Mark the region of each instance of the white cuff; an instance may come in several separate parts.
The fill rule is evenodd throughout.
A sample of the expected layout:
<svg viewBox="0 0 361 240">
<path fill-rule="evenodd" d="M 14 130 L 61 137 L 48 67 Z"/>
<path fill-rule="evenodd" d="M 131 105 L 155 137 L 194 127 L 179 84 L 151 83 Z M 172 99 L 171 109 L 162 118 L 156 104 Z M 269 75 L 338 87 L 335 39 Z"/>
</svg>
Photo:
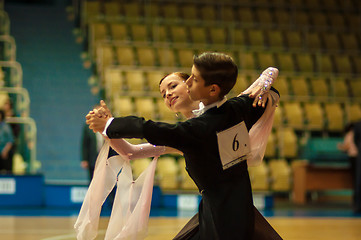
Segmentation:
<svg viewBox="0 0 361 240">
<path fill-rule="evenodd" d="M 108 127 L 111 123 L 113 121 L 114 117 L 110 118 L 109 118 L 107 122 L 103 132 L 102 133 L 103 136 L 108 137 L 106 133 Z"/>
</svg>

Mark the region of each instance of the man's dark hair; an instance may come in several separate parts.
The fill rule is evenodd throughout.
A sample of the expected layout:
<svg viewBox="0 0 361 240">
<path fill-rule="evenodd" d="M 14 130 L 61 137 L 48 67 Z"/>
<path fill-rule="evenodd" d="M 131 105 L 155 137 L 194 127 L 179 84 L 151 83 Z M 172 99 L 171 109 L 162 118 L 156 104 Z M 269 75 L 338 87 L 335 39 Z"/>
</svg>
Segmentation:
<svg viewBox="0 0 361 240">
<path fill-rule="evenodd" d="M 236 83 L 238 72 L 238 68 L 234 61 L 230 56 L 223 53 L 215 52 L 205 52 L 197 56 L 194 56 L 193 61 L 194 65 L 200 73 L 205 82 L 205 86 L 208 86 L 212 84 L 216 84 L 221 88 L 220 97 L 226 96 Z"/>
</svg>

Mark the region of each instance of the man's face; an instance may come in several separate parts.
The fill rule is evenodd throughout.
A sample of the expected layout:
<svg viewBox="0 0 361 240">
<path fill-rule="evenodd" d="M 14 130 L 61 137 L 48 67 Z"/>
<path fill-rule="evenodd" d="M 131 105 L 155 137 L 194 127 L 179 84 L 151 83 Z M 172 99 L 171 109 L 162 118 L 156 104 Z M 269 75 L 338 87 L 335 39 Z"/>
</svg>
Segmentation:
<svg viewBox="0 0 361 240">
<path fill-rule="evenodd" d="M 205 82 L 197 68 L 193 65 L 192 68 L 192 72 L 191 76 L 187 79 L 186 84 L 187 84 L 188 92 L 190 97 L 193 101 L 197 101 L 197 100 L 201 101 L 204 99 L 208 99 L 209 97 L 210 90 L 211 86 L 205 86 Z"/>
</svg>

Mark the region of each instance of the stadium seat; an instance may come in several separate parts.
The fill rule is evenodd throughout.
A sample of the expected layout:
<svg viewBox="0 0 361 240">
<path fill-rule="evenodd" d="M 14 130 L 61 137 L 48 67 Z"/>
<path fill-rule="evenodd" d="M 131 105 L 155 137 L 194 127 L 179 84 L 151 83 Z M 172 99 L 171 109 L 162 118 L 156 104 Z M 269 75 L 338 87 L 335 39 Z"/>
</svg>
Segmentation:
<svg viewBox="0 0 361 240">
<path fill-rule="evenodd" d="M 103 77 L 104 71 L 108 66 L 115 64 L 115 57 L 114 53 L 113 48 L 112 46 L 108 45 L 101 44 L 96 47 L 96 56 L 97 70 L 99 75 Z"/>
<path fill-rule="evenodd" d="M 136 98 L 135 99 L 135 108 L 137 116 L 143 117 L 146 119 L 154 119 L 156 116 L 155 105 L 152 97 L 138 97 Z"/>
<path fill-rule="evenodd" d="M 151 26 L 151 40 L 156 43 L 163 42 L 168 42 L 169 40 L 168 31 L 165 25 L 155 24 Z"/>
<path fill-rule="evenodd" d="M 339 51 L 341 48 L 340 40 L 339 39 L 339 35 L 336 33 L 322 33 L 321 36 L 323 39 L 323 43 L 326 45 L 324 46 L 326 50 L 337 51 Z"/>
<path fill-rule="evenodd" d="M 268 8 L 259 8 L 255 10 L 255 13 L 257 18 L 257 22 L 262 25 L 270 25 L 274 24 L 274 20 L 272 14 L 272 10 Z"/>
<path fill-rule="evenodd" d="M 104 82 L 105 92 L 108 99 L 119 96 L 124 89 L 125 83 L 124 85 L 121 69 L 117 68 L 108 68 L 105 70 L 104 77 Z"/>
<path fill-rule="evenodd" d="M 346 27 L 344 15 L 340 13 L 334 12 L 330 12 L 327 14 L 329 18 L 328 18 L 330 22 L 330 27 L 333 29 L 338 29 L 342 30 Z M 328 5 L 333 1 L 328 1 L 327 5 Z"/>
<path fill-rule="evenodd" d="M 179 160 L 178 158 L 178 163 L 180 171 L 180 188 L 186 190 L 191 190 L 198 191 L 198 188 L 194 182 L 191 178 L 186 170 L 185 158 L 180 158 Z"/>
<path fill-rule="evenodd" d="M 252 9 L 247 7 L 242 7 L 238 8 L 238 13 L 235 15 L 239 17 L 239 22 L 242 24 L 247 25 L 254 24 L 255 20 L 254 13 Z"/>
<path fill-rule="evenodd" d="M 156 175 L 159 182 L 159 186 L 160 186 L 162 190 L 173 190 L 178 189 L 179 185 L 178 183 L 178 179 L 179 169 L 175 159 L 172 157 L 167 157 L 163 156 L 158 159 L 156 171 Z"/>
<path fill-rule="evenodd" d="M 298 71 L 302 73 L 313 73 L 315 69 L 314 68 L 314 64 L 315 66 L 312 55 L 308 53 L 299 53 L 295 55 L 296 61 L 297 61 Z"/>
<path fill-rule="evenodd" d="M 286 31 L 285 34 L 286 45 L 288 49 L 296 50 L 300 50 L 303 49 L 303 44 L 302 33 L 299 31 Z"/>
<path fill-rule="evenodd" d="M 149 3 L 145 5 L 144 10 L 144 14 L 146 19 L 147 18 L 154 19 L 161 18 L 161 8 L 157 3 L 153 2 L 149 2 Z M 142 4 L 136 3 L 136 2 L 132 4 L 140 5 Z"/>
<path fill-rule="evenodd" d="M 324 106 L 327 122 L 327 130 L 332 131 L 338 132 L 342 132 L 342 131 L 344 127 L 344 113 L 339 103 L 325 103 L 325 106 Z"/>
<path fill-rule="evenodd" d="M 282 31 L 276 30 L 270 30 L 266 31 L 266 36 L 268 44 L 268 46 L 271 50 L 275 50 L 284 49 L 285 47 L 284 35 Z"/>
<path fill-rule="evenodd" d="M 125 17 L 130 18 L 139 18 L 141 15 L 142 9 L 142 4 L 139 4 L 135 2 L 124 2 L 126 3 L 122 3 L 123 9 L 123 13 Z"/>
<path fill-rule="evenodd" d="M 211 42 L 213 45 L 217 44 L 221 45 L 225 45 L 227 40 L 227 30 L 223 27 L 211 27 L 210 26 L 209 31 Z"/>
<path fill-rule="evenodd" d="M 294 72 L 296 68 L 295 61 L 294 63 L 294 58 L 293 54 L 289 53 L 279 53 L 276 55 L 278 62 L 279 70 L 282 72 Z"/>
<path fill-rule="evenodd" d="M 133 174 L 133 178 L 136 179 L 137 179 L 140 175 L 149 165 L 151 161 L 151 159 L 149 158 L 144 158 L 140 159 L 136 159 L 132 161 L 131 162 L 132 170 Z"/>
<path fill-rule="evenodd" d="M 330 93 L 329 84 L 328 84 L 326 79 L 324 78 L 319 77 L 317 78 L 311 78 L 310 81 L 311 91 L 312 89 L 313 96 L 318 97 L 325 97 L 329 96 Z"/>
<path fill-rule="evenodd" d="M 176 114 L 167 107 L 164 102 L 163 98 L 158 98 L 156 99 L 156 103 L 158 110 L 158 119 L 160 119 L 162 121 L 173 123 L 177 120 L 176 115 Z"/>
<path fill-rule="evenodd" d="M 277 130 L 277 136 L 279 148 L 279 154 L 281 157 L 288 158 L 294 158 L 298 157 L 298 143 L 297 136 L 292 128 L 281 128 Z"/>
<path fill-rule="evenodd" d="M 354 67 L 354 71 L 356 74 L 361 75 L 361 56 L 355 55 L 357 56 L 352 56 L 351 58 L 353 62 Z"/>
<path fill-rule="evenodd" d="M 258 56 L 259 68 L 261 69 L 265 69 L 271 66 L 277 66 L 275 62 L 275 57 L 273 53 L 267 52 L 261 52 L 257 54 Z M 284 71 L 282 68 L 280 71 Z"/>
<path fill-rule="evenodd" d="M 206 28 L 202 26 L 192 26 L 189 28 L 190 36 L 191 40 L 193 44 L 207 44 L 208 42 L 209 37 L 207 35 Z"/>
<path fill-rule="evenodd" d="M 149 41 L 149 37 L 147 25 L 143 24 L 130 24 L 129 29 L 130 27 L 130 31 L 131 37 L 133 42 L 147 42 Z"/>
<path fill-rule="evenodd" d="M 326 14 L 320 11 L 314 11 L 316 12 L 311 12 L 313 13 L 309 15 L 311 19 L 312 25 L 313 26 L 317 28 L 323 28 L 328 27 L 328 23 L 327 19 Z M 315 0 L 311 0 L 312 3 Z"/>
<path fill-rule="evenodd" d="M 243 29 L 233 28 L 231 28 L 230 31 L 230 40 L 233 45 L 240 46 L 245 46 L 246 44 L 245 33 Z M 263 42 L 262 43 L 263 45 Z"/>
<path fill-rule="evenodd" d="M 305 35 L 305 44 L 308 50 L 312 51 L 315 50 L 320 50 L 322 45 L 321 46 L 321 42 L 320 37 L 318 32 L 306 32 Z"/>
<path fill-rule="evenodd" d="M 191 68 L 193 64 L 193 60 L 194 52 L 192 49 L 178 49 L 178 57 L 180 65 L 183 68 Z"/>
<path fill-rule="evenodd" d="M 241 71 L 244 70 L 253 70 L 257 69 L 256 66 L 255 58 L 254 53 L 250 52 L 239 51 L 239 57 L 238 55 L 239 60 L 239 63 Z"/>
<path fill-rule="evenodd" d="M 127 90 L 132 93 L 137 92 L 142 92 L 146 89 L 144 88 L 145 84 L 144 77 L 144 72 L 141 70 L 126 70 L 128 71 L 124 71 L 124 75 L 125 81 L 124 81 L 127 87 Z"/>
<path fill-rule="evenodd" d="M 163 71 L 159 70 L 156 70 L 152 71 L 147 71 L 146 73 L 147 85 L 150 91 L 157 92 L 158 94 L 159 90 L 159 83 L 161 79 L 165 76 L 165 73 Z"/>
<path fill-rule="evenodd" d="M 102 41 L 106 40 L 108 37 L 109 36 L 108 32 L 107 23 L 95 22 L 89 25 L 89 50 L 92 58 L 93 57 L 95 60 L 96 52 L 95 54 L 97 44 Z"/>
<path fill-rule="evenodd" d="M 304 119 L 303 110 L 299 102 L 285 102 L 283 106 L 285 119 L 287 123 L 287 125 L 296 129 L 303 129 L 304 127 Z"/>
<path fill-rule="evenodd" d="M 159 65 L 162 67 L 174 67 L 178 64 L 176 59 L 174 49 L 170 47 L 171 48 L 158 48 L 156 49 L 159 62 Z"/>
<path fill-rule="evenodd" d="M 272 158 L 276 157 L 277 151 L 276 152 L 277 146 L 277 141 L 275 134 L 272 132 L 271 132 L 267 140 L 267 145 L 264 157 L 267 158 Z"/>
<path fill-rule="evenodd" d="M 347 122 L 349 123 L 359 121 L 361 120 L 361 107 L 359 103 L 347 103 L 345 107 Z"/>
<path fill-rule="evenodd" d="M 247 31 L 248 33 L 248 43 L 249 47 L 256 48 L 264 47 L 265 45 L 265 36 L 262 30 L 251 29 Z"/>
<path fill-rule="evenodd" d="M 352 51 L 356 51 L 360 48 L 359 47 L 357 39 L 356 34 L 352 33 L 344 33 L 340 35 L 342 44 L 344 50 L 352 52 Z"/>
<path fill-rule="evenodd" d="M 136 61 L 135 54 L 133 47 L 123 46 L 118 46 L 120 47 L 116 47 L 116 57 L 119 65 L 136 65 Z"/>
<path fill-rule="evenodd" d="M 173 43 L 189 43 L 189 39 L 187 29 L 185 26 L 171 25 L 170 27 L 170 31 L 171 39 Z"/>
<path fill-rule="evenodd" d="M 214 5 L 210 4 L 205 4 L 199 8 L 200 14 L 201 17 L 203 21 L 215 21 L 217 17 L 216 12 Z"/>
<path fill-rule="evenodd" d="M 105 1 L 104 3 L 103 1 L 104 15 L 107 17 L 119 17 L 122 13 L 121 8 L 121 4 L 119 2 L 113 1 Z"/>
<path fill-rule="evenodd" d="M 112 40 L 119 41 L 126 41 L 130 39 L 128 31 L 128 28 L 126 24 L 122 23 L 110 23 L 110 31 L 112 39 Z"/>
<path fill-rule="evenodd" d="M 332 95 L 335 97 L 340 97 L 345 98 L 350 96 L 347 85 L 346 79 L 342 78 L 331 78 L 330 83 L 331 81 L 332 91 Z"/>
<path fill-rule="evenodd" d="M 276 191 L 289 191 L 291 186 L 291 169 L 289 165 L 285 159 L 271 159 L 268 164 L 270 171 L 271 190 Z"/>
<path fill-rule="evenodd" d="M 285 96 L 290 95 L 290 89 L 289 82 L 286 77 L 281 75 L 281 76 L 278 77 L 274 83 L 273 86 L 280 92 L 281 96 Z"/>
<path fill-rule="evenodd" d="M 307 80 L 303 77 L 292 77 L 290 81 L 291 85 L 291 87 L 293 95 L 298 96 L 309 96 L 310 94 L 309 88 L 308 87 Z"/>
<path fill-rule="evenodd" d="M 324 126 L 324 117 L 322 108 L 320 104 L 315 102 L 313 103 L 305 103 L 304 107 L 305 111 L 306 126 L 308 130 L 314 130 L 319 131 L 323 130 Z"/>
<path fill-rule="evenodd" d="M 224 6 L 226 5 L 222 6 L 222 8 L 220 12 L 220 20 L 221 18 L 223 22 L 234 22 L 236 18 L 235 19 L 234 7 L 232 6 Z"/>
<path fill-rule="evenodd" d="M 318 72 L 321 73 L 325 73 L 330 74 L 335 72 L 335 69 L 332 60 L 332 56 L 327 54 L 319 54 L 321 55 L 316 55 L 316 61 L 318 68 Z"/>
<path fill-rule="evenodd" d="M 112 112 L 114 116 L 125 116 L 134 115 L 135 111 L 134 110 L 133 100 L 131 97 L 125 96 L 115 96 L 113 102 L 113 108 L 112 106 L 113 111 Z"/>
<path fill-rule="evenodd" d="M 252 188 L 252 190 L 259 191 L 265 191 L 269 190 L 269 171 L 268 167 L 264 161 L 262 161 L 262 162 L 259 166 L 249 167 L 248 170 Z"/>
<path fill-rule="evenodd" d="M 250 85 L 247 79 L 247 76 L 245 75 L 238 75 L 236 83 L 232 89 L 231 92 L 231 94 L 236 95 L 236 96 L 248 88 Z"/>
<path fill-rule="evenodd" d="M 361 89 L 361 78 L 357 78 L 355 79 L 351 79 L 349 83 L 350 83 L 350 87 L 352 94 L 353 97 L 360 97 Z"/>
<path fill-rule="evenodd" d="M 188 3 L 184 4 L 181 4 L 180 8 L 181 16 L 183 19 L 188 20 L 198 20 L 200 19 L 199 15 L 197 11 L 197 7 L 195 3 Z"/>
<path fill-rule="evenodd" d="M 281 25 L 288 26 L 289 26 L 291 22 L 291 16 L 288 10 L 280 9 L 275 9 L 274 12 L 275 21 L 278 26 L 283 26 Z"/>
<path fill-rule="evenodd" d="M 294 24 L 299 28 L 301 28 L 309 26 L 310 23 L 309 14 L 300 10 L 299 10 L 295 12 L 294 13 Z"/>
<path fill-rule="evenodd" d="M 283 114 L 283 107 L 280 105 L 278 105 L 275 111 L 273 126 L 275 128 L 283 126 L 284 121 Z M 282 97 L 282 94 L 281 95 Z"/>
<path fill-rule="evenodd" d="M 152 47 L 137 47 L 136 50 L 138 62 L 140 66 L 155 66 L 157 65 L 156 58 L 156 53 L 154 48 Z"/>
<path fill-rule="evenodd" d="M 353 70 L 351 63 L 350 58 L 348 55 L 338 54 L 334 56 L 335 66 L 338 74 L 350 74 L 354 71 Z"/>
</svg>

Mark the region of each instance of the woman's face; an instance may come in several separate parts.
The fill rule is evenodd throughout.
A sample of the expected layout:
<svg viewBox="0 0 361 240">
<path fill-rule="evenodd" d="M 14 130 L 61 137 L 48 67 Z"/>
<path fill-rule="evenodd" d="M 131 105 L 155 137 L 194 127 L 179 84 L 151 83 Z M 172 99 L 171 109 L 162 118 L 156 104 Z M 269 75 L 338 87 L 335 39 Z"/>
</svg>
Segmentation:
<svg viewBox="0 0 361 240">
<path fill-rule="evenodd" d="M 164 100 L 164 102 L 168 108 L 174 112 L 181 112 L 191 111 L 193 101 L 190 98 L 188 93 L 187 92 L 187 86 L 184 79 L 179 76 L 174 74 L 170 74 L 170 75 L 163 79 L 162 83 L 160 85 L 160 92 Z"/>
</svg>

